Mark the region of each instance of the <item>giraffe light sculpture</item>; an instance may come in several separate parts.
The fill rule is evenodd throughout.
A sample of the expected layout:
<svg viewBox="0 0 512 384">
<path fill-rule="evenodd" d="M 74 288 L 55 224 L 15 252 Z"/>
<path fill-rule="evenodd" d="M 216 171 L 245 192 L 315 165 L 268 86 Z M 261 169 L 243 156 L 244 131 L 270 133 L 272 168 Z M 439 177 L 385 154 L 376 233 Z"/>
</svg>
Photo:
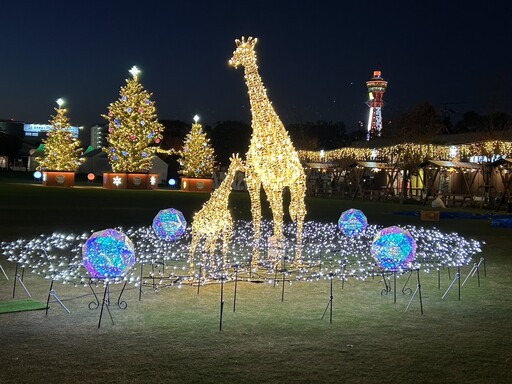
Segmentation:
<svg viewBox="0 0 512 384">
<path fill-rule="evenodd" d="M 231 189 L 236 173 L 244 170 L 244 164 L 240 157 L 236 154 L 231 157 L 229 167 L 225 178 L 218 188 L 212 192 L 211 197 L 193 217 L 192 228 L 192 238 L 189 253 L 189 264 L 191 273 L 194 273 L 194 254 L 202 238 L 206 239 L 203 246 L 204 254 L 202 259 L 203 267 L 208 270 L 212 270 L 218 264 L 214 257 L 218 238 L 222 238 L 223 244 L 222 253 L 223 257 L 222 266 L 224 261 L 233 232 L 233 220 L 228 206 Z M 207 252 L 210 260 L 207 260 Z"/>
<path fill-rule="evenodd" d="M 250 101 L 252 117 L 252 135 L 249 149 L 246 155 L 246 163 L 245 178 L 251 201 L 251 211 L 253 219 L 255 243 L 252 261 L 252 268 L 257 268 L 259 259 L 259 248 L 258 244 L 261 236 L 261 221 L 262 217 L 260 195 L 261 187 L 265 191 L 273 215 L 274 237 L 278 243 L 278 249 L 282 249 L 283 233 L 283 191 L 289 187 L 291 199 L 289 209 L 291 219 L 297 223 L 297 243 L 294 264 L 299 266 L 302 262 L 302 236 L 303 226 L 306 210 L 304 199 L 306 190 L 306 176 L 297 153 L 285 128 L 268 97 L 258 70 L 256 53 L 254 49 L 258 39 L 250 37 L 246 40 L 243 36 L 240 40 L 235 40 L 236 48 L 229 63 L 234 67 L 243 66 L 245 71 L 245 80 Z"/>
</svg>

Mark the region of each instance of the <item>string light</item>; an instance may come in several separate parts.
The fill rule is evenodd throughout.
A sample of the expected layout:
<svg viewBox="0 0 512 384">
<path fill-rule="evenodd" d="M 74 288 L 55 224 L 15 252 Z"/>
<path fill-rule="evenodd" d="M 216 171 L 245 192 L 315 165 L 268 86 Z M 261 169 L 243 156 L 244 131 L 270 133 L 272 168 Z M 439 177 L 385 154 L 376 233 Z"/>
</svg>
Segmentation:
<svg viewBox="0 0 512 384">
<path fill-rule="evenodd" d="M 189 265 L 192 273 L 194 269 L 194 255 L 200 241 L 204 238 L 202 266 L 208 271 L 214 269 L 217 265 L 224 269 L 224 261 L 233 233 L 233 220 L 228 206 L 231 189 L 235 176 L 238 171 L 243 171 L 245 167 L 240 157 L 236 154 L 230 158 L 230 164 L 225 178 L 217 189 L 212 193 L 210 198 L 194 216 L 192 224 L 192 239 L 189 254 Z M 222 261 L 216 260 L 214 257 L 217 241 L 220 237 L 223 240 Z M 209 260 L 205 257 L 209 254 Z"/>
<path fill-rule="evenodd" d="M 475 156 L 485 156 L 488 160 L 494 156 L 512 156 L 512 141 L 490 140 L 458 145 L 443 145 L 407 143 L 377 148 L 351 147 L 337 149 L 329 151 L 299 151 L 299 156 L 303 161 L 318 162 L 322 162 L 337 161 L 346 159 L 362 161 L 377 158 L 392 163 L 408 163 L 416 165 L 428 159 L 443 160 L 453 160 L 455 155 L 461 158 L 467 158 Z"/>
<path fill-rule="evenodd" d="M 306 209 L 304 200 L 306 189 L 306 176 L 298 155 L 286 130 L 268 97 L 262 80 L 258 72 L 256 53 L 254 49 L 258 39 L 250 37 L 246 40 L 243 36 L 240 40 L 235 40 L 236 48 L 229 63 L 236 68 L 240 65 L 244 67 L 245 77 L 251 108 L 253 129 L 250 146 L 246 156 L 246 167 L 245 178 L 251 201 L 251 211 L 253 219 L 256 242 L 260 240 L 262 215 L 261 210 L 260 192 L 262 186 L 269 201 L 273 217 L 274 231 L 274 238 L 277 243 L 276 249 L 282 249 L 280 244 L 283 240 L 283 192 L 286 187 L 290 189 L 291 199 L 289 210 L 290 216 L 297 224 L 297 244 L 295 260 L 296 266 L 301 264 L 301 247 L 303 226 Z M 257 268 L 259 259 L 258 247 L 255 245 L 253 257 L 253 268 Z"/>
<path fill-rule="evenodd" d="M 58 171 L 65 171 L 76 172 L 84 160 L 81 156 L 81 144 L 79 140 L 74 138 L 70 129 L 71 125 L 66 114 L 67 110 L 61 107 L 64 102 L 60 97 L 57 101 L 58 108 L 54 108 L 57 114 L 49 121 L 52 127 L 46 138 L 42 140 L 44 147 L 44 156 L 38 159 L 39 164 L 37 170 Z"/>
<path fill-rule="evenodd" d="M 354 278 L 359 280 L 370 278 L 382 270 L 371 253 L 373 241 L 382 228 L 371 224 L 360 236 L 349 237 L 341 234 L 336 223 L 310 222 L 304 223 L 303 242 L 304 258 L 302 268 L 289 270 L 287 278 L 294 281 L 311 282 L 335 276 L 340 279 Z M 9 261 L 19 263 L 20 267 L 29 268 L 35 273 L 64 283 L 81 284 L 88 284 L 90 277 L 85 276 L 82 255 L 82 248 L 91 235 L 91 232 L 79 235 L 70 233 L 54 233 L 33 238 L 0 243 L 0 252 L 7 257 Z M 407 267 L 421 270 L 427 273 L 447 267 L 460 267 L 475 263 L 484 243 L 463 237 L 456 233 L 445 233 L 438 230 L 405 225 L 402 229 L 409 232 L 416 242 L 416 257 Z M 151 226 L 116 230 L 125 234 L 132 242 L 136 251 L 135 264 L 164 265 L 162 269 L 155 272 L 154 278 L 159 277 L 162 285 L 165 280 L 178 280 L 180 285 L 189 282 L 189 272 L 186 266 L 191 244 L 191 231 L 189 227 L 181 237 L 173 242 L 167 241 L 157 235 Z M 220 266 L 221 258 L 215 261 L 220 269 L 211 269 L 209 276 L 204 278 L 204 283 L 222 276 L 234 280 L 234 269 L 236 265 L 239 277 L 249 276 L 254 236 L 251 221 L 235 221 L 233 225 L 233 238 L 224 257 L 224 264 Z M 296 231 L 296 224 L 288 223 L 283 228 L 286 238 L 283 244 L 285 254 L 294 254 L 296 245 L 294 235 Z M 272 282 L 275 277 L 273 264 L 262 261 L 262 269 L 257 274 L 263 281 Z M 140 280 L 140 272 L 131 267 L 121 279 L 137 286 L 144 282 Z M 263 239 L 268 240 L 272 235 L 272 223 L 263 219 L 261 226 Z M 265 252 L 265 247 L 261 247 L 260 252 Z M 402 268 L 397 272 L 406 272 Z"/>
<path fill-rule="evenodd" d="M 185 176 L 199 178 L 203 177 L 210 178 L 212 177 L 215 164 L 214 150 L 206 134 L 202 129 L 202 125 L 198 123 L 199 117 L 195 114 L 193 124 L 190 132 L 185 137 L 182 150 L 178 152 L 179 154 L 178 162 L 181 167 L 179 173 Z"/>
<path fill-rule="evenodd" d="M 108 115 L 102 115 L 109 123 L 108 134 L 107 138 L 109 146 L 103 149 L 107 154 L 113 172 L 148 172 L 152 166 L 152 155 L 157 152 L 157 144 L 161 142 L 163 126 L 158 122 L 154 102 L 150 100 L 152 95 L 146 91 L 138 81 L 139 70 L 135 66 L 129 71 L 134 78 L 126 80 L 127 85 L 120 88 L 120 98 L 108 106 Z"/>
</svg>

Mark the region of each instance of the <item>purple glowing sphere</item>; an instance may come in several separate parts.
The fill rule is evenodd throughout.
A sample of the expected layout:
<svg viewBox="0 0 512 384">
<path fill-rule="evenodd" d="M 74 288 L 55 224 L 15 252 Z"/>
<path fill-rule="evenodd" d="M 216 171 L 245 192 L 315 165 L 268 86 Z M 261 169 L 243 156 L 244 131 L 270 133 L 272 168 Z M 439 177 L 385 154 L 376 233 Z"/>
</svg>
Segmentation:
<svg viewBox="0 0 512 384">
<path fill-rule="evenodd" d="M 93 233 L 83 246 L 82 251 L 83 264 L 91 276 L 95 278 L 114 278 L 123 276 L 129 268 L 135 264 L 135 253 L 133 243 L 124 233 L 111 229 L 106 229 L 101 231 Z"/>
<path fill-rule="evenodd" d="M 153 221 L 153 228 L 156 234 L 162 239 L 168 241 L 174 241 L 181 237 L 186 231 L 187 223 L 181 211 L 171 208 L 169 209 L 165 209 L 158 212 Z"/>
<path fill-rule="evenodd" d="M 368 225 L 367 219 L 363 212 L 359 210 L 355 209 L 350 209 L 343 212 L 340 217 L 338 221 L 338 226 L 339 228 L 345 236 L 352 237 L 356 236 L 365 231 Z"/>
<path fill-rule="evenodd" d="M 384 269 L 394 271 L 408 268 L 410 264 L 415 259 L 417 246 L 416 242 L 409 232 L 396 226 L 392 226 L 383 229 L 376 235 L 373 241 L 371 249 L 371 254 L 377 262 L 380 267 Z"/>
</svg>

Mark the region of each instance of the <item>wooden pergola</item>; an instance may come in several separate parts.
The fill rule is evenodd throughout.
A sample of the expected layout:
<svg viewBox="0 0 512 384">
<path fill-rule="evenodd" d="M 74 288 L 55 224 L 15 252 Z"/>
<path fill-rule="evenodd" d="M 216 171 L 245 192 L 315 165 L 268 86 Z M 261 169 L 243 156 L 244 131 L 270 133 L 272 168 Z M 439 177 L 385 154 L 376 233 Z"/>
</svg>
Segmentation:
<svg viewBox="0 0 512 384">
<path fill-rule="evenodd" d="M 429 197 L 435 197 L 440 190 L 440 171 L 446 171 L 459 175 L 464 182 L 462 191 L 452 191 L 447 194 L 443 194 L 442 198 L 447 205 L 450 199 L 455 203 L 456 199 L 461 199 L 461 207 L 467 199 L 473 200 L 474 194 L 472 191 L 472 187 L 478 174 L 482 171 L 482 165 L 473 163 L 436 160 L 428 160 L 418 165 L 418 168 L 423 168 L 423 180 L 424 192 L 423 205 L 426 205 Z"/>
<path fill-rule="evenodd" d="M 503 190 L 499 199 L 496 208 L 497 212 L 503 204 L 512 202 L 512 191 L 511 193 L 512 185 L 512 174 L 511 176 L 512 168 L 512 158 L 502 158 L 490 164 L 497 171 L 500 176 L 500 179 L 502 183 Z"/>
<path fill-rule="evenodd" d="M 398 179 L 400 168 L 399 164 L 394 164 L 372 161 L 355 161 L 350 166 L 351 170 L 351 179 L 353 183 L 352 196 L 353 201 L 358 195 L 364 200 L 366 196 L 372 200 L 375 195 L 377 199 L 381 198 L 385 199 L 396 194 L 393 185 Z M 376 174 L 379 172 L 385 172 L 386 178 L 385 183 L 379 186 L 373 185 L 367 185 L 365 182 L 365 177 L 369 171 Z"/>
</svg>

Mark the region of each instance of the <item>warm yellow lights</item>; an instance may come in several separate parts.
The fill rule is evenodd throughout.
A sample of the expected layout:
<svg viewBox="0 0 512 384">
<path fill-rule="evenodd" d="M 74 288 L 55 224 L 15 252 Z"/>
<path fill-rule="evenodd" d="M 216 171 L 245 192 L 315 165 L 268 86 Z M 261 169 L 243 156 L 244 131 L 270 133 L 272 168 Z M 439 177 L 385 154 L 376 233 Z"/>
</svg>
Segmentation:
<svg viewBox="0 0 512 384">
<path fill-rule="evenodd" d="M 233 232 L 233 220 L 228 205 L 231 187 L 237 172 L 244 170 L 244 165 L 238 154 L 231 157 L 231 162 L 225 178 L 218 188 L 213 192 L 210 198 L 194 216 L 192 224 L 192 239 L 189 254 L 189 262 L 191 273 L 194 273 L 194 255 L 200 241 L 204 238 L 202 265 L 205 272 L 212 271 L 216 268 L 224 268 L 224 261 Z M 218 238 L 222 238 L 223 244 L 222 254 L 223 256 L 222 261 L 217 261 L 214 256 Z"/>
<path fill-rule="evenodd" d="M 43 139 L 44 149 L 44 157 L 39 160 L 38 170 L 59 171 L 69 171 L 76 172 L 83 160 L 80 156 L 82 151 L 80 147 L 81 145 L 79 140 L 75 138 L 70 130 L 71 126 L 68 118 L 66 115 L 67 109 L 60 108 L 61 102 L 59 108 L 55 108 L 56 114 L 50 121 L 52 128 L 47 134 L 47 138 Z"/>
<path fill-rule="evenodd" d="M 299 151 L 300 158 L 305 161 L 318 162 L 326 162 L 347 159 L 360 160 L 360 161 L 378 158 L 379 159 L 395 163 L 412 163 L 417 161 L 417 164 L 429 159 L 442 160 L 452 160 L 456 152 L 458 158 L 469 158 L 473 156 L 484 156 L 489 159 L 496 155 L 507 156 L 512 155 L 512 142 L 508 141 L 490 140 L 467 144 L 457 145 L 447 145 L 419 144 L 407 143 L 373 149 L 367 148 L 344 148 L 328 151 Z"/>
<path fill-rule="evenodd" d="M 191 130 L 185 137 L 183 147 L 179 152 L 178 164 L 179 163 L 181 167 L 179 173 L 187 177 L 204 178 L 211 178 L 213 174 L 215 163 L 215 159 L 214 150 L 206 134 L 202 129 L 202 125 L 198 123 L 199 117 L 195 114 L 193 123 Z"/>
<path fill-rule="evenodd" d="M 298 155 L 285 128 L 271 104 L 258 71 L 255 47 L 257 40 L 250 37 L 246 41 L 244 37 L 235 41 L 237 47 L 229 63 L 235 67 L 242 65 L 245 71 L 245 79 L 251 106 L 253 131 L 250 146 L 246 156 L 246 167 L 245 178 L 251 201 L 255 241 L 259 242 L 261 235 L 261 221 L 262 217 L 260 195 L 262 186 L 269 201 L 273 216 L 274 231 L 273 235 L 276 249 L 284 249 L 280 244 L 283 240 L 283 191 L 288 187 L 290 191 L 291 199 L 289 210 L 292 220 L 297 221 L 297 246 L 294 262 L 297 266 L 302 263 L 301 259 L 303 222 L 306 214 L 304 199 L 306 188 L 306 176 Z M 252 267 L 257 269 L 259 258 L 258 244 L 255 243 L 252 262 Z M 285 256 L 280 254 L 279 261 Z"/>
<path fill-rule="evenodd" d="M 153 153 L 155 153 L 162 138 L 161 134 L 163 127 L 158 121 L 154 102 L 150 100 L 151 94 L 147 92 L 137 80 L 137 76 L 140 71 L 134 66 L 130 71 L 134 79 L 126 79 L 126 86 L 121 87 L 119 99 L 108 106 L 108 115 L 101 115 L 109 121 L 108 148 L 103 148 L 108 156 L 113 172 L 148 172 L 152 166 Z"/>
</svg>

